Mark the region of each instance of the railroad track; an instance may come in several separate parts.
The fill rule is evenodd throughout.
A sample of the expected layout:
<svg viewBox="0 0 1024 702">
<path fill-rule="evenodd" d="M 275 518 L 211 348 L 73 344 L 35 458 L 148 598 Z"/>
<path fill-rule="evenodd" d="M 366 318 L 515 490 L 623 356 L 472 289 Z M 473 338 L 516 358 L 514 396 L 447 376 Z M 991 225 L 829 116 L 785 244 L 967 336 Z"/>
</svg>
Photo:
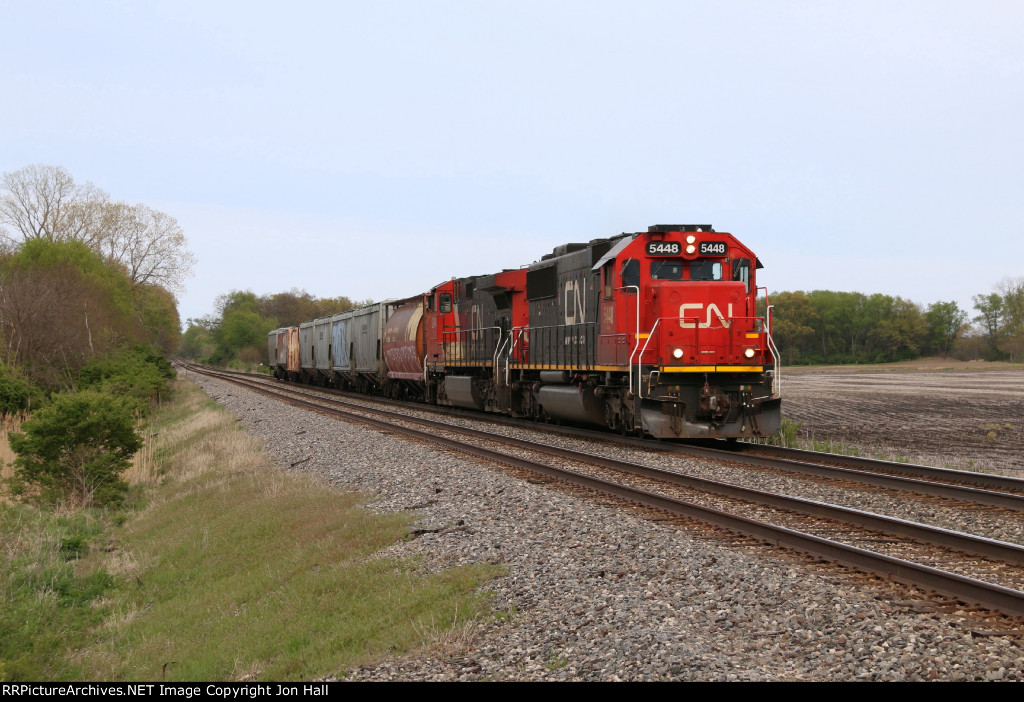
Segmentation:
<svg viewBox="0 0 1024 702">
<path fill-rule="evenodd" d="M 917 465 L 860 457 L 771 446 L 740 441 L 732 445 L 720 440 L 676 442 L 616 435 L 606 431 L 550 424 L 470 411 L 367 396 L 333 389 L 316 387 L 317 392 L 348 398 L 357 403 L 409 408 L 419 412 L 458 417 L 617 445 L 706 459 L 822 477 L 828 479 L 911 492 L 1024 512 L 1024 479 L 1001 475 Z M 265 375 L 228 371 L 218 371 L 229 375 L 257 379 L 274 386 L 282 385 Z"/>
<path fill-rule="evenodd" d="M 735 450 L 745 455 L 761 455 L 795 461 L 822 462 L 873 475 L 893 475 L 945 484 L 967 486 L 1024 496 L 1024 479 L 1009 476 L 895 462 L 856 456 L 848 456 L 744 442 L 738 442 Z"/>
<path fill-rule="evenodd" d="M 1024 615 L 1024 548 L 1018 545 L 844 507 L 687 475 L 682 473 L 431 420 L 318 395 L 311 396 L 310 389 L 191 367 L 192 371 L 210 374 L 296 405 L 438 445 L 487 460 L 545 476 L 659 510 L 694 519 L 843 564 L 935 590 L 1014 615 Z M 996 491 L 946 485 L 957 492 L 957 500 L 992 504 Z M 777 463 L 785 459 L 699 448 L 700 456 L 711 450 L 718 459 Z M 658 449 L 689 452 L 693 448 L 658 443 Z M 925 481 L 913 478 L 914 491 L 932 495 L 916 485 Z"/>
</svg>

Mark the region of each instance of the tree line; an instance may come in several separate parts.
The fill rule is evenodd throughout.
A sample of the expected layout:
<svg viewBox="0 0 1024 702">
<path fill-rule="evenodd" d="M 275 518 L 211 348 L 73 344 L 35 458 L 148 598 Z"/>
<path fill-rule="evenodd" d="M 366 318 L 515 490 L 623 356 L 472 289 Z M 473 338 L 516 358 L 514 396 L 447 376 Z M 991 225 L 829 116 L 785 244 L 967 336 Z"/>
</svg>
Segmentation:
<svg viewBox="0 0 1024 702">
<path fill-rule="evenodd" d="M 176 298 L 196 259 L 187 249 L 184 233 L 173 217 L 143 205 L 117 201 L 90 183 L 80 184 L 62 167 L 36 165 L 2 175 L 0 192 L 0 362 L 20 369 L 34 382 L 49 390 L 73 387 L 77 371 L 91 359 L 136 344 L 151 345 L 171 353 L 177 347 L 180 330 Z"/>
<path fill-rule="evenodd" d="M 773 336 L 785 364 L 848 363 L 871 363 L 906 360 L 928 355 L 954 356 L 966 360 L 978 359 L 1019 361 L 1024 359 L 1024 278 L 1002 280 L 993 293 L 973 296 L 975 317 L 954 302 L 935 302 L 926 307 L 898 296 L 821 290 L 771 293 Z"/>
<path fill-rule="evenodd" d="M 174 375 L 166 356 L 177 348 L 181 331 L 176 298 L 195 261 L 175 218 L 141 204 L 118 202 L 90 183 L 80 184 L 62 167 L 35 165 L 4 174 L 0 186 L 0 415 L 26 414 L 21 431 L 8 436 L 12 448 L 18 455 L 12 493 L 45 501 L 83 504 L 115 504 L 128 490 L 120 475 L 142 442 L 137 432 L 139 422 Z"/>
<path fill-rule="evenodd" d="M 773 336 L 784 364 L 849 363 L 872 363 L 908 360 L 930 355 L 953 356 L 967 360 L 972 359 L 1021 361 L 1024 357 L 1024 278 L 1000 281 L 992 294 L 974 296 L 976 314 L 973 318 L 954 301 L 935 302 L 926 307 L 898 296 L 821 290 L 772 293 L 769 299 L 773 307 Z M 188 320 L 188 328 L 182 338 L 180 353 L 183 357 L 221 364 L 255 365 L 266 362 L 266 334 L 273 329 L 339 313 L 373 302 L 352 300 L 347 297 L 317 298 L 304 291 L 296 290 L 259 296 L 251 291 L 234 291 L 219 296 L 215 303 L 216 314 Z"/>
<path fill-rule="evenodd" d="M 303 322 L 340 313 L 371 303 L 372 300 L 354 301 L 347 297 L 319 298 L 294 288 L 290 291 L 258 296 L 251 291 L 234 291 L 218 296 L 215 302 L 215 313 L 198 318 L 190 318 L 181 343 L 180 353 L 183 357 L 224 365 L 234 364 L 253 365 L 267 362 L 267 334 L 274 329 L 286 326 L 297 326 Z"/>
</svg>

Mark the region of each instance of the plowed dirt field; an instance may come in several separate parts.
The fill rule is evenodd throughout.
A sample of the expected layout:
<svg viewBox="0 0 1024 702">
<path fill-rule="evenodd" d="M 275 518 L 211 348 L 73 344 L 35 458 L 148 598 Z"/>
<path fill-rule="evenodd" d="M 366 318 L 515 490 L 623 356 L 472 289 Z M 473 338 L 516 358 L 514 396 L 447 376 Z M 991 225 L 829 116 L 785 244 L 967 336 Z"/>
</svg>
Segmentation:
<svg viewBox="0 0 1024 702">
<path fill-rule="evenodd" d="M 1024 477 L 1024 367 L 1005 364 L 932 360 L 912 363 L 869 366 L 786 368 L 782 370 L 783 416 L 800 424 L 800 438 L 843 443 L 860 451 L 861 455 L 903 459 L 922 464 L 999 473 Z"/>
</svg>

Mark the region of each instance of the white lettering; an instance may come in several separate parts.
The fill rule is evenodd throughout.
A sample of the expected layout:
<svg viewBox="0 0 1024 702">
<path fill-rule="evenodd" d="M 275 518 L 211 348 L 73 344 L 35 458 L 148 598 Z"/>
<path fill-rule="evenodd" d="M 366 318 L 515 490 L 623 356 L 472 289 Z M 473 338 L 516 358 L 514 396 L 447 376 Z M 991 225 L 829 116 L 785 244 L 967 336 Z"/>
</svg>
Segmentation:
<svg viewBox="0 0 1024 702">
<path fill-rule="evenodd" d="M 689 329 L 696 328 L 712 328 L 712 317 L 713 313 L 718 319 L 718 323 L 714 327 L 719 328 L 730 328 L 733 311 L 733 304 L 729 303 L 727 307 L 728 320 L 722 313 L 716 304 L 712 303 L 707 306 L 705 321 L 700 322 L 700 312 L 705 306 L 701 303 L 687 303 L 680 306 L 680 327 Z M 689 320 L 698 319 L 697 325 Z"/>
<path fill-rule="evenodd" d="M 585 322 L 585 315 L 586 289 L 581 287 L 578 281 L 570 281 L 566 281 L 564 292 L 564 316 L 566 325 L 581 324 Z"/>
<path fill-rule="evenodd" d="M 478 342 L 479 329 L 481 325 L 482 315 L 481 310 L 479 305 L 473 304 L 470 310 L 470 342 L 474 344 Z"/>
</svg>

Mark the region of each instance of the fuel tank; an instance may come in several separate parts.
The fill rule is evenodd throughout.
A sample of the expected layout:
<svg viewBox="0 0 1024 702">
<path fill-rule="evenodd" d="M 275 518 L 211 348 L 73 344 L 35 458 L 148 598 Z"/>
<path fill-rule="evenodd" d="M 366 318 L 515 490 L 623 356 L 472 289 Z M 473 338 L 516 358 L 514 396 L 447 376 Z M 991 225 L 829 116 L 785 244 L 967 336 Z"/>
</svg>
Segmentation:
<svg viewBox="0 0 1024 702">
<path fill-rule="evenodd" d="M 447 376 L 444 380 L 444 388 L 449 404 L 456 406 L 480 410 L 484 410 L 484 400 L 479 385 L 474 378 L 467 376 Z"/>
<path fill-rule="evenodd" d="M 553 417 L 574 422 L 589 423 L 604 425 L 605 421 L 605 413 L 603 401 L 595 396 L 592 388 L 583 386 L 569 385 L 543 385 L 537 392 L 537 401 L 547 414 Z"/>
</svg>

